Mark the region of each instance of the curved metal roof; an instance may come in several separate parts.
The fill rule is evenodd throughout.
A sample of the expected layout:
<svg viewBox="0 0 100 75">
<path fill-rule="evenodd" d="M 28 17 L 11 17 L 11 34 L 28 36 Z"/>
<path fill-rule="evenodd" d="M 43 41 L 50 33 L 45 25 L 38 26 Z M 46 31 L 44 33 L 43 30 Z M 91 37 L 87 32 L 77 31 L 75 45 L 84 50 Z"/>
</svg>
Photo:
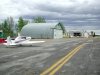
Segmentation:
<svg viewBox="0 0 100 75">
<path fill-rule="evenodd" d="M 49 27 L 53 28 L 59 23 L 30 23 L 25 26 L 23 27 L 30 27 L 41 28 L 41 27 L 44 28 L 49 28 L 47 27 L 51 28 Z"/>
<path fill-rule="evenodd" d="M 48 37 L 51 37 L 52 39 L 52 30 L 54 29 L 58 29 L 60 27 L 57 27 L 59 23 L 30 23 L 26 25 L 22 28 L 21 33 L 21 35 L 27 36 L 31 36 L 32 37 L 33 36 L 37 38 L 38 37 L 42 37 L 42 38 L 48 35 Z M 60 28 L 61 30 L 61 27 Z"/>
</svg>

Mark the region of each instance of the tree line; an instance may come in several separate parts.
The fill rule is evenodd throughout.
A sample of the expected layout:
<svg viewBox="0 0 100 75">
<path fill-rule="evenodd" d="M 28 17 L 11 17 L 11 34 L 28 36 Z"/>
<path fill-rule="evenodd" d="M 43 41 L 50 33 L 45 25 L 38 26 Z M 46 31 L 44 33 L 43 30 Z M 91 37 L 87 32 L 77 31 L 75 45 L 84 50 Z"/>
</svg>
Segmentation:
<svg viewBox="0 0 100 75">
<path fill-rule="evenodd" d="M 1 23 L 0 24 L 0 31 L 1 29 L 3 33 L 5 38 L 8 36 L 12 36 L 12 37 L 17 35 L 18 32 L 20 32 L 23 26 L 29 23 L 29 21 L 28 20 L 24 20 L 23 17 L 19 17 L 18 21 L 16 22 L 18 23 L 15 23 L 13 18 L 11 17 L 10 17 L 6 19 Z M 46 23 L 46 22 L 44 18 L 39 16 L 39 17 L 34 18 L 32 21 L 34 23 Z"/>
</svg>

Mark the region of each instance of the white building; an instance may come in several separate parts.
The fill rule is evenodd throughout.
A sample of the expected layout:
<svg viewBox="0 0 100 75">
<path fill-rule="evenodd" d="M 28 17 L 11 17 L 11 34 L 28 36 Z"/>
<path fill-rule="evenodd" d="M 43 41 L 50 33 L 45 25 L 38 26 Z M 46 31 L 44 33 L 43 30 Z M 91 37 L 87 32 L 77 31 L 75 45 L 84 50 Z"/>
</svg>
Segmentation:
<svg viewBox="0 0 100 75">
<path fill-rule="evenodd" d="M 69 37 L 89 37 L 91 34 L 92 31 L 93 33 L 94 31 L 95 35 L 100 35 L 100 26 L 98 25 L 69 25 L 65 26 L 65 27 Z"/>
</svg>

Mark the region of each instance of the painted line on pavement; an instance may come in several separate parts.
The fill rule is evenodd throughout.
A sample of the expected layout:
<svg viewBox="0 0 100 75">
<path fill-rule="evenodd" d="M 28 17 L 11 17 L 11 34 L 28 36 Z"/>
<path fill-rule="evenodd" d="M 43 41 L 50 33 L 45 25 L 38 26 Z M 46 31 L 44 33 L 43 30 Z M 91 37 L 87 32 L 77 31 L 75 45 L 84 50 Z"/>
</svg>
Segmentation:
<svg viewBox="0 0 100 75">
<path fill-rule="evenodd" d="M 40 74 L 41 75 L 54 75 L 66 62 L 69 62 L 67 61 L 71 59 L 71 57 L 73 57 L 85 44 L 82 44 L 78 46 L 72 50 L 71 51 L 71 52 L 67 54 L 67 55 L 62 58 L 57 62 L 54 64 L 49 68 Z"/>
</svg>

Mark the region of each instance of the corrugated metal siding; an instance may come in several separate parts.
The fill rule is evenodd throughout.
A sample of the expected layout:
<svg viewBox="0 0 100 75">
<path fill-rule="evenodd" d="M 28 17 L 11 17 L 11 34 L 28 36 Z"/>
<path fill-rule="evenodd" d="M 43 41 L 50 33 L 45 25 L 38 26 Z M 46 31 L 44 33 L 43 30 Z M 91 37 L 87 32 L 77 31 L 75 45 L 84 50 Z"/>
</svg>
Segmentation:
<svg viewBox="0 0 100 75">
<path fill-rule="evenodd" d="M 63 38 L 63 34 L 62 30 L 60 30 L 54 29 L 54 37 L 55 39 L 62 38 Z"/>
<path fill-rule="evenodd" d="M 53 28 L 54 29 L 57 27 L 58 28 L 62 28 L 60 27 L 59 26 L 58 23 L 31 23 L 23 27 L 21 31 L 21 35 L 26 36 L 31 36 L 33 38 L 39 39 L 44 38 L 48 39 L 49 38 L 54 38 L 54 34 L 53 30 L 54 32 Z M 59 35 L 58 39 L 60 37 Z M 63 34 L 62 35 L 63 37 Z M 57 26 L 57 25 L 58 25 L 58 26 Z"/>
</svg>

